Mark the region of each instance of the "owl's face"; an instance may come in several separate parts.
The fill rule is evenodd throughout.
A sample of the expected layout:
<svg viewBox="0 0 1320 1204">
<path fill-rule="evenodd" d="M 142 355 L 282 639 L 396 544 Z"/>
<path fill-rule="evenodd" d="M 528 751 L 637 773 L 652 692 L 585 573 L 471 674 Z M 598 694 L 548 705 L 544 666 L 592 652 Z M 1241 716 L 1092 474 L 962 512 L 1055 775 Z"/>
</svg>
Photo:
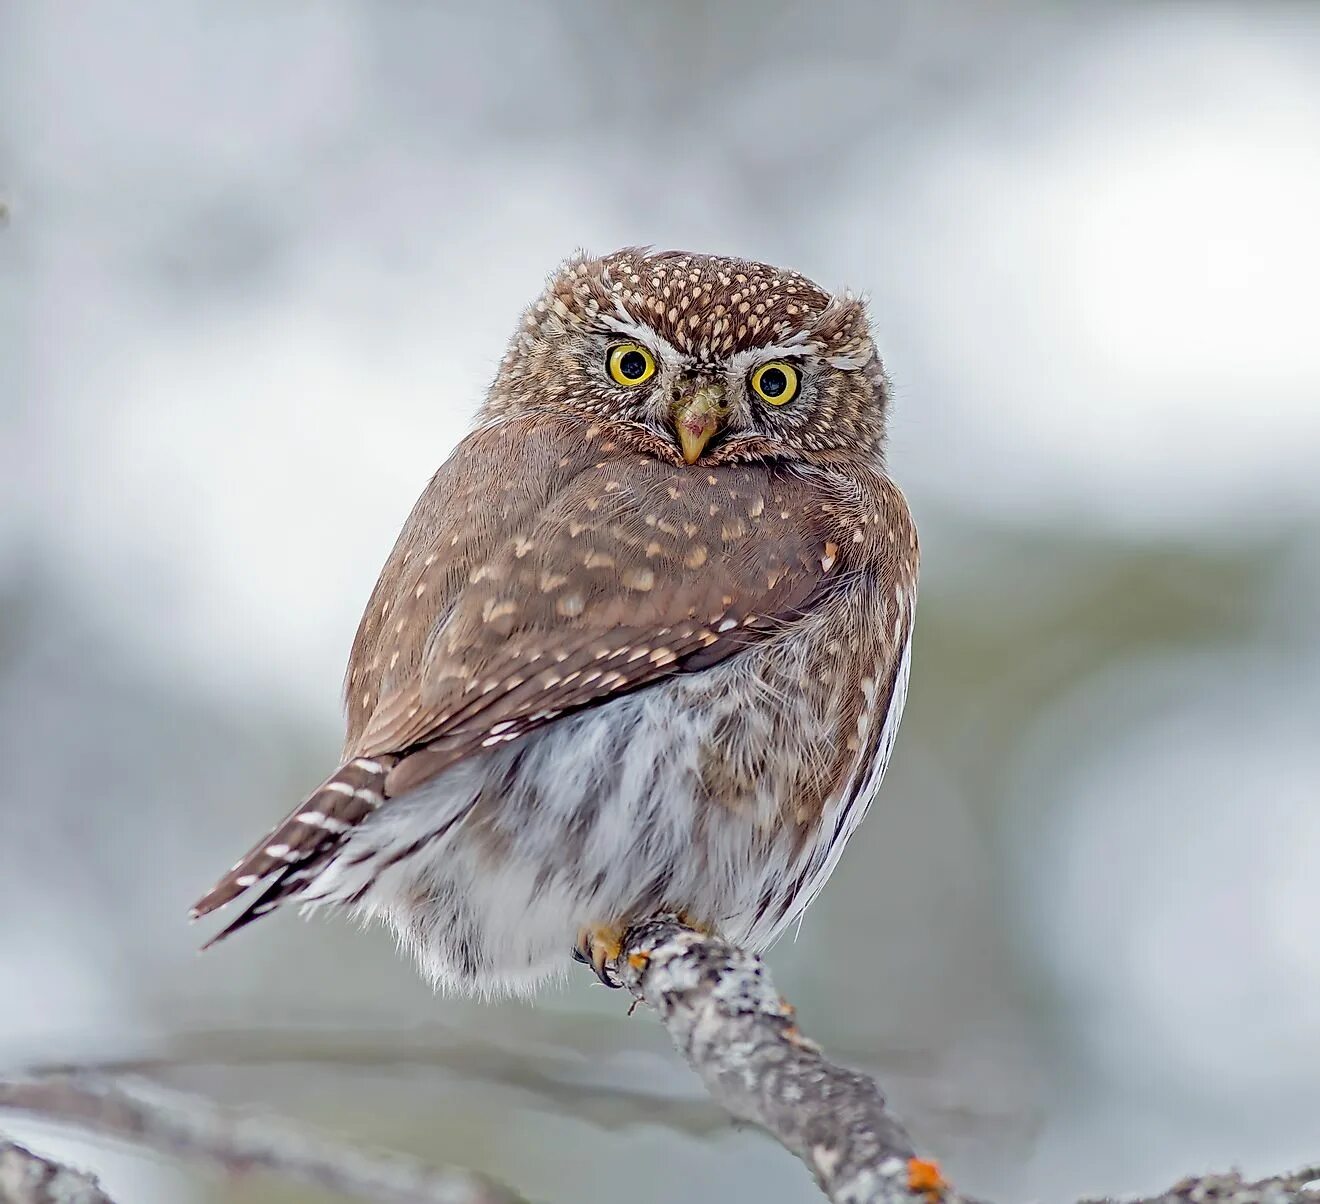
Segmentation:
<svg viewBox="0 0 1320 1204">
<path fill-rule="evenodd" d="M 550 281 L 544 295 L 528 309 L 502 363 L 485 408 L 488 416 L 541 411 L 568 413 L 586 421 L 609 419 L 638 425 L 669 441 L 686 464 L 775 459 L 820 463 L 880 459 L 888 390 L 860 300 L 832 296 L 796 273 L 736 259 L 675 252 L 653 253 L 631 248 L 600 259 L 583 257 L 570 261 Z"/>
</svg>

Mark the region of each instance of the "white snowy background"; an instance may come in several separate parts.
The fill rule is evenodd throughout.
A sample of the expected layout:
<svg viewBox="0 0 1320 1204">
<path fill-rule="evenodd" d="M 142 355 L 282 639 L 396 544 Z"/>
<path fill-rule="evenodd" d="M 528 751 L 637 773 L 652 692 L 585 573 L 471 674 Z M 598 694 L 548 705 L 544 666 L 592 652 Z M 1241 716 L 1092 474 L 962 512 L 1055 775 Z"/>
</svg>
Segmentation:
<svg viewBox="0 0 1320 1204">
<path fill-rule="evenodd" d="M 867 292 L 898 399 L 890 461 L 922 524 L 926 570 L 911 702 L 887 792 L 796 940 L 770 955 L 778 980 L 828 1047 L 874 1069 L 965 1187 L 1025 1200 L 1155 1190 L 1187 1171 L 1236 1164 L 1263 1173 L 1320 1157 L 1320 97 L 1320 7 L 1313 4 L 974 5 L 970 3 L 384 4 L 107 3 L 0 5 L 0 514 L 0 1057 L 6 1064 L 150 1060 L 164 1081 L 499 1174 L 536 1199 L 593 1201 L 698 1198 L 814 1199 L 805 1175 L 756 1134 L 724 1127 L 651 1025 L 585 979 L 538 1004 L 488 1008 L 432 997 L 379 934 L 281 916 L 201 960 L 182 915 L 200 888 L 322 773 L 337 747 L 341 667 L 364 598 L 413 497 L 464 429 L 521 307 L 567 252 L 638 243 L 745 254 Z M 15 1124 L 12 1130 L 94 1167 L 125 1201 L 312 1200 L 266 1182 L 221 1183 L 201 1171 Z"/>
</svg>

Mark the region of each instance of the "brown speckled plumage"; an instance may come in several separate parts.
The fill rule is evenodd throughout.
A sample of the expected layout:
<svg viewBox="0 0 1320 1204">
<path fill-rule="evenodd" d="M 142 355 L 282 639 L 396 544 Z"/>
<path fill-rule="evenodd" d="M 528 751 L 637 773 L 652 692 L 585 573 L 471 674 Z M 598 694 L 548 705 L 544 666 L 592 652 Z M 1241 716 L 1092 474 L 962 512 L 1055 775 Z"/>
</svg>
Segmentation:
<svg viewBox="0 0 1320 1204">
<path fill-rule="evenodd" d="M 552 968 L 544 946 L 562 931 L 565 952 L 580 929 L 597 942 L 648 908 L 670 908 L 758 947 L 774 937 L 821 886 L 879 782 L 901 711 L 916 585 L 917 543 L 906 505 L 882 466 L 888 389 L 860 301 L 830 295 L 798 274 L 729 258 L 635 250 L 570 260 L 523 316 L 475 428 L 437 473 L 414 508 L 369 600 L 349 660 L 344 764 L 198 903 L 202 914 L 259 885 L 259 896 L 226 932 L 287 900 L 343 902 L 389 919 L 439 982 L 484 989 L 523 989 Z M 611 377 L 605 357 L 620 344 L 645 350 L 654 374 L 638 385 Z M 751 373 L 768 363 L 785 366 L 798 392 L 782 406 L 752 390 Z M 520 919 L 532 936 L 509 941 Z M 676 438 L 685 422 L 697 443 Z"/>
</svg>

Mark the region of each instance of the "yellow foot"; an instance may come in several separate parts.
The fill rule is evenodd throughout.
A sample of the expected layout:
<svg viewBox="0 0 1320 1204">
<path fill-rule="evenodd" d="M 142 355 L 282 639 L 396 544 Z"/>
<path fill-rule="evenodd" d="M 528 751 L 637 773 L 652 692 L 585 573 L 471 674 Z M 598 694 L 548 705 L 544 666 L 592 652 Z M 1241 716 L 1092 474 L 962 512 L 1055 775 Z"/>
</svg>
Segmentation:
<svg viewBox="0 0 1320 1204">
<path fill-rule="evenodd" d="M 610 988 L 618 988 L 622 985 L 609 967 L 621 953 L 624 930 L 622 925 L 592 925 L 581 930 L 574 954 L 575 959 L 591 966 L 600 981 Z"/>
</svg>

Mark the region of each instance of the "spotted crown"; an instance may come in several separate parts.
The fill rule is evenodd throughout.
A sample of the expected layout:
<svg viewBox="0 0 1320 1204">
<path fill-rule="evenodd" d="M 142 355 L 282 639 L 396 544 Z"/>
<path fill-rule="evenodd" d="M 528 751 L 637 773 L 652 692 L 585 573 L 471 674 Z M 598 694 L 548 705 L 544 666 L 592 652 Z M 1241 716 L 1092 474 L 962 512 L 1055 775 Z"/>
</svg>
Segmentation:
<svg viewBox="0 0 1320 1204">
<path fill-rule="evenodd" d="M 618 418 L 621 400 L 582 367 L 599 362 L 599 342 L 638 329 L 657 336 L 695 372 L 724 372 L 762 351 L 798 357 L 818 371 L 812 404 L 765 417 L 762 433 L 780 439 L 785 451 L 808 458 L 813 452 L 878 460 L 883 444 L 889 388 L 870 331 L 864 302 L 848 293 L 833 295 L 797 272 L 737 258 L 631 247 L 600 258 L 582 254 L 567 261 L 550 279 L 542 295 L 527 309 L 502 362 L 485 408 L 486 417 L 506 417 L 529 408 L 558 407 Z"/>
</svg>

